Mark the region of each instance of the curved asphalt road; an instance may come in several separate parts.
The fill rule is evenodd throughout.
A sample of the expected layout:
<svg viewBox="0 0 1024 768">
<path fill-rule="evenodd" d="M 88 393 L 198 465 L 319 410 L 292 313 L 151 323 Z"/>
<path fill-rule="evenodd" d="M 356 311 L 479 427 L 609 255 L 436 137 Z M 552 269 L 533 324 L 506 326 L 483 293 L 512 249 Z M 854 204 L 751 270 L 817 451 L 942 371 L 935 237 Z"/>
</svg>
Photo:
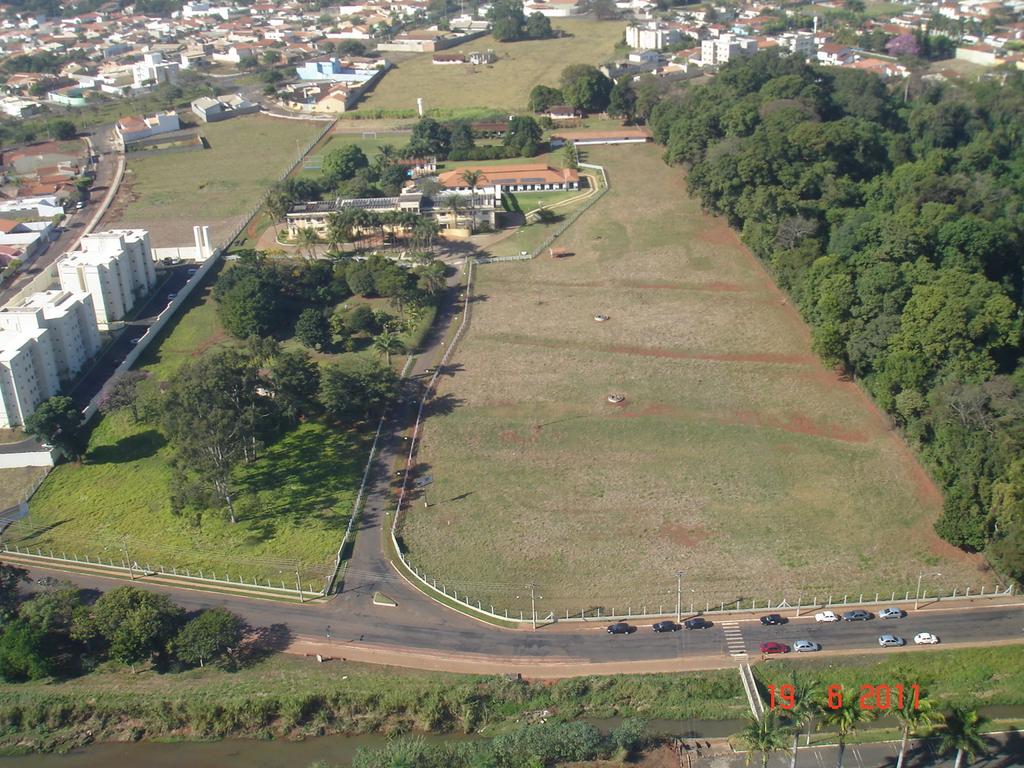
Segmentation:
<svg viewBox="0 0 1024 768">
<path fill-rule="evenodd" d="M 403 581 L 382 551 L 382 537 L 389 528 L 395 504 L 393 481 L 395 467 L 403 467 L 408 444 L 403 435 L 412 425 L 428 367 L 437 364 L 458 306 L 458 275 L 452 275 L 446 302 L 405 385 L 403 404 L 387 419 L 367 489 L 367 496 L 341 594 L 323 603 L 300 605 L 167 587 L 136 580 L 137 585 L 170 593 L 176 601 L 190 610 L 224 605 L 257 626 L 286 623 L 293 637 L 319 652 L 338 656 L 361 647 L 387 653 L 390 663 L 466 670 L 466 661 L 488 659 L 511 670 L 531 669 L 542 675 L 543 665 L 555 663 L 580 665 L 618 663 L 627 671 L 631 663 L 644 662 L 679 668 L 721 667 L 747 660 L 736 652 L 746 651 L 752 660 L 759 657 L 759 644 L 767 639 L 790 643 L 798 638 L 820 642 L 823 655 L 833 652 L 890 654 L 898 651 L 878 648 L 878 634 L 891 633 L 910 639 L 922 630 L 938 635 L 944 645 L 1024 642 L 1024 604 L 1021 600 L 935 604 L 900 619 L 819 625 L 808 615 L 777 627 L 763 627 L 755 615 L 711 616 L 712 628 L 659 635 L 650 631 L 650 620 L 637 623 L 638 631 L 628 636 L 608 636 L 604 622 L 549 625 L 535 632 L 495 628 L 439 605 Z M 108 589 L 124 581 L 76 573 L 70 577 L 84 588 Z M 372 595 L 378 589 L 397 601 L 399 608 L 373 606 Z M 417 654 L 431 654 L 431 664 L 416 661 Z M 722 622 L 734 622 L 726 637 Z M 437 663 L 442 656 L 453 663 Z"/>
</svg>

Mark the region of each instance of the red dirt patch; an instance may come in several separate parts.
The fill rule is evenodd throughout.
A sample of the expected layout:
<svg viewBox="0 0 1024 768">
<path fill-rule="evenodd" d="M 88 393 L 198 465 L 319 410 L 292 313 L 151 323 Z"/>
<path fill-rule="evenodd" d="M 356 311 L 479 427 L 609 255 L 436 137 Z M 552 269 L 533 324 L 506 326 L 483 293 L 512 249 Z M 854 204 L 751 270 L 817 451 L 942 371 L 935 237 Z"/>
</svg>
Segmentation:
<svg viewBox="0 0 1024 768">
<path fill-rule="evenodd" d="M 742 411 L 735 414 L 735 423 L 778 429 L 789 432 L 851 443 L 863 443 L 868 441 L 868 436 L 862 432 L 844 429 L 832 424 L 817 424 L 805 416 L 794 414 L 786 421 L 747 411 Z"/>
<path fill-rule="evenodd" d="M 710 533 L 707 529 L 699 525 L 689 526 L 677 523 L 664 523 L 658 530 L 659 534 L 667 537 L 675 544 L 682 547 L 691 548 L 695 548 L 709 537 Z"/>
<path fill-rule="evenodd" d="M 796 413 L 785 420 L 750 411 L 740 411 L 731 415 L 699 412 L 676 408 L 666 404 L 651 404 L 639 410 L 624 410 L 614 415 L 618 417 L 630 418 L 649 417 L 669 417 L 679 419 L 701 419 L 727 425 L 739 425 L 778 430 L 787 432 L 849 443 L 864 443 L 871 439 L 869 435 L 855 430 L 843 429 L 837 425 L 826 423 L 820 424 Z M 786 444 L 779 449 L 791 452 L 798 449 L 792 444 Z"/>
<path fill-rule="evenodd" d="M 746 353 L 721 354 L 684 352 L 663 349 L 628 346 L 608 346 L 605 350 L 614 353 L 686 360 L 703 360 L 721 362 L 736 362 L 769 363 L 799 365 L 814 365 L 818 360 L 813 355 L 799 354 Z"/>
<path fill-rule="evenodd" d="M 702 211 L 702 221 L 703 225 L 698 236 L 701 241 L 714 245 L 727 246 L 736 246 L 740 244 L 739 238 L 723 219 Z"/>
</svg>

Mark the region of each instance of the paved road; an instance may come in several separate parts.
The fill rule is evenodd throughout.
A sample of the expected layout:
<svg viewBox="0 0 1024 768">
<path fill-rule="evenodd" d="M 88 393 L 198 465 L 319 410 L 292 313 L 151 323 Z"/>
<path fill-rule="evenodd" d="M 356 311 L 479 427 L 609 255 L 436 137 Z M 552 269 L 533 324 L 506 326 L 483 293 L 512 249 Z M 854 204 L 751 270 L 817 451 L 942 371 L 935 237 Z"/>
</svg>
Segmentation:
<svg viewBox="0 0 1024 768">
<path fill-rule="evenodd" d="M 113 149 L 111 139 L 114 135 L 113 125 L 105 125 L 94 129 L 89 136 L 93 146 L 93 152 L 99 156 L 98 162 L 94 167 L 96 174 L 88 201 L 83 210 L 75 210 L 67 216 L 62 225 L 63 230 L 33 262 L 7 288 L 0 292 L 0 306 L 8 302 L 34 278 L 49 267 L 62 254 L 72 249 L 84 232 L 85 228 L 103 201 L 114 179 L 118 162 L 118 155 Z"/>
</svg>

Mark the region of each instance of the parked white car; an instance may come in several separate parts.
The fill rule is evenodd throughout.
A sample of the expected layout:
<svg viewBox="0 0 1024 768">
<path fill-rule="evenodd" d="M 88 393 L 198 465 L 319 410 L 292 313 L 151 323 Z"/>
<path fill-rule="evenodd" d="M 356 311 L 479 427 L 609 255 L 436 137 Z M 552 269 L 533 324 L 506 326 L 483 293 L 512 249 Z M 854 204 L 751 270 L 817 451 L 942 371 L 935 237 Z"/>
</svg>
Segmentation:
<svg viewBox="0 0 1024 768">
<path fill-rule="evenodd" d="M 915 644 L 939 644 L 939 638 L 933 634 L 925 632 L 915 634 L 914 641 Z"/>
<path fill-rule="evenodd" d="M 815 622 L 839 622 L 839 617 L 832 611 L 823 611 L 815 614 Z"/>
</svg>

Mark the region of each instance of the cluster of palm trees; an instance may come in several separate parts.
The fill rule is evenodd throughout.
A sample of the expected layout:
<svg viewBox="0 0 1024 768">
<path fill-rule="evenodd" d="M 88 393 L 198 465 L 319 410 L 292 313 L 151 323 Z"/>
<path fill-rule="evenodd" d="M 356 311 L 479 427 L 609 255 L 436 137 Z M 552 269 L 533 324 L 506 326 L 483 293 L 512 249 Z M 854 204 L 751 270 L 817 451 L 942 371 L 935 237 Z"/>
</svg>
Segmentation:
<svg viewBox="0 0 1024 768">
<path fill-rule="evenodd" d="M 753 718 L 739 735 L 739 741 L 748 750 L 747 763 L 755 752 L 760 754 L 762 768 L 766 767 L 770 755 L 780 752 L 789 752 L 791 768 L 796 768 L 801 736 L 805 737 L 804 746 L 809 746 L 812 732 L 817 726 L 835 733 L 838 747 L 836 768 L 842 768 L 847 742 L 852 734 L 862 725 L 882 715 L 894 718 L 901 727 L 901 741 L 896 768 L 902 768 L 911 736 L 929 736 L 937 738 L 937 748 L 942 754 L 956 752 L 955 768 L 961 768 L 964 756 L 970 760 L 987 749 L 981 727 L 988 721 L 975 710 L 954 705 L 941 712 L 923 694 L 915 700 L 908 696 L 902 706 L 883 711 L 864 708 L 856 695 L 843 697 L 838 707 L 827 706 L 825 698 L 819 692 L 793 679 L 795 705 L 790 709 L 772 709 L 759 719 Z"/>
<path fill-rule="evenodd" d="M 388 243 L 388 234 L 401 237 L 409 249 L 420 251 L 432 251 L 441 229 L 438 223 L 413 211 L 379 211 L 361 208 L 345 208 L 331 214 L 322 233 L 311 227 L 298 230 L 296 243 L 302 253 L 310 259 L 315 258 L 316 246 L 326 244 L 329 251 L 338 252 L 344 243 L 366 238 L 368 245 L 383 246 Z"/>
</svg>

